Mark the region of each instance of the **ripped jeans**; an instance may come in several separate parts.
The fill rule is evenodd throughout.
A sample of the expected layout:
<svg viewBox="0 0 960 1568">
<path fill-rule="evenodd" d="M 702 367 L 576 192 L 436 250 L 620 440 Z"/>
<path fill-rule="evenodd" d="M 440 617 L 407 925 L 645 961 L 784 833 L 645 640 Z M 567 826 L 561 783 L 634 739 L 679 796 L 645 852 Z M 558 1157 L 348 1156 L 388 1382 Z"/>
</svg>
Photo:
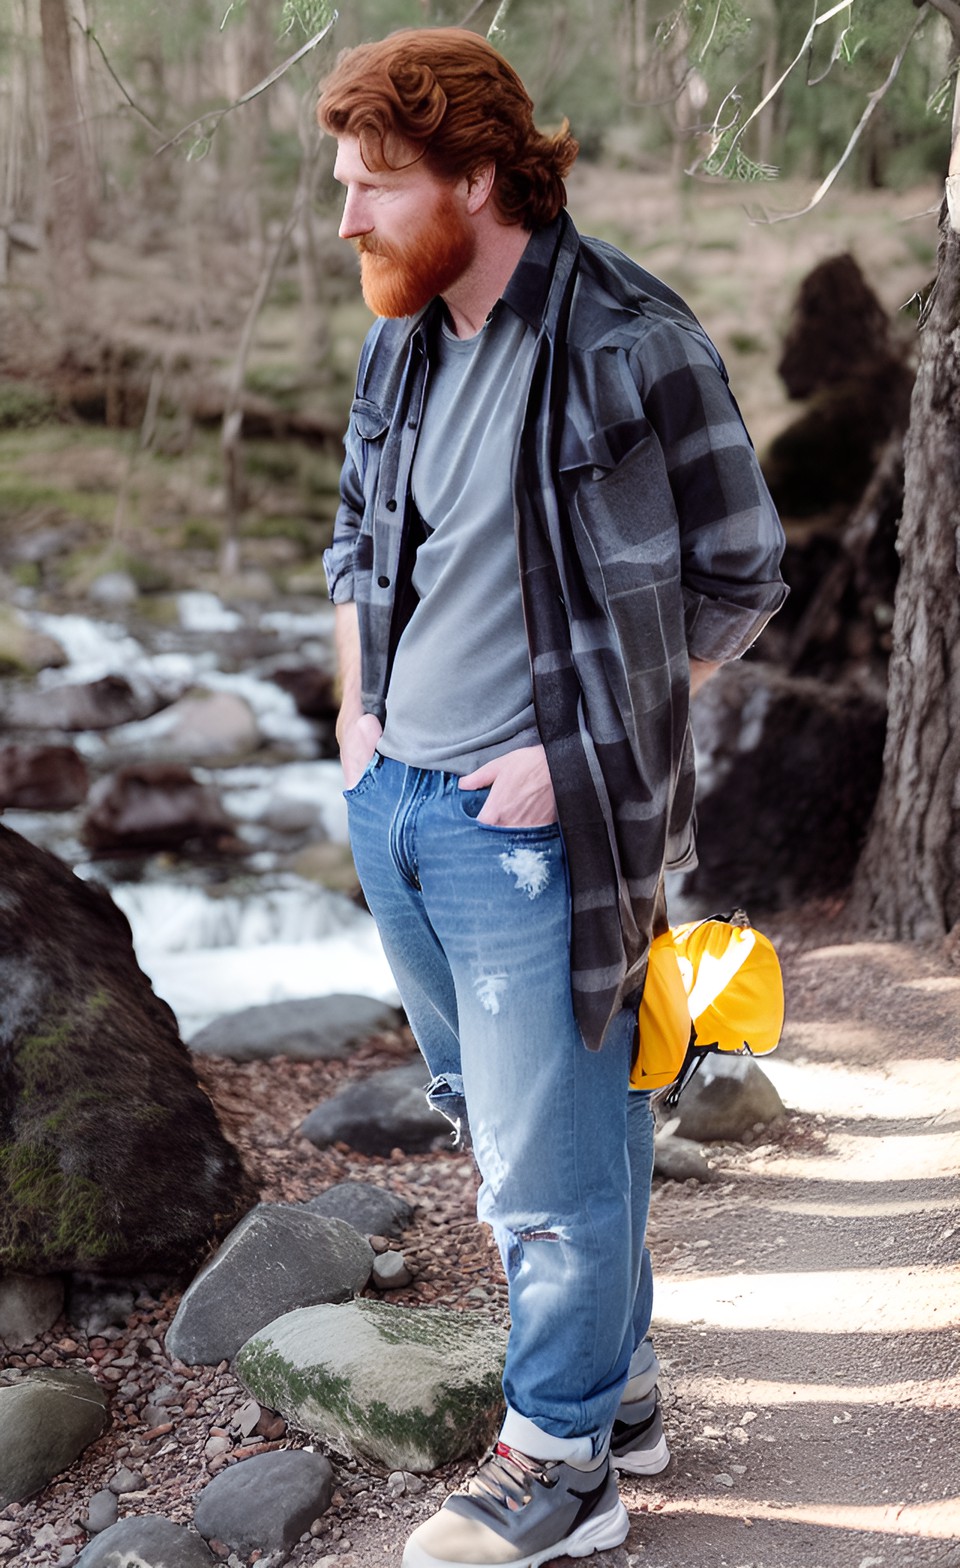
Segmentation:
<svg viewBox="0 0 960 1568">
<path fill-rule="evenodd" d="M 632 1354 L 648 1330 L 652 1301 L 651 1271 L 643 1250 L 653 1159 L 653 1126 L 648 1094 L 627 1091 L 635 1016 L 625 1010 L 615 1019 L 600 1053 L 586 1050 L 571 1009 L 569 956 L 570 901 L 565 852 L 558 825 L 509 829 L 476 822 L 488 790 L 461 791 L 453 774 L 416 769 L 380 755 L 346 796 L 354 860 L 409 1019 L 431 1074 L 429 1098 L 456 1126 L 466 1116 L 480 1175 L 477 1216 L 492 1227 L 508 1279 L 511 1322 L 503 1386 L 508 1409 L 502 1440 L 538 1457 L 592 1457 L 606 1445 Z M 582 1440 L 553 1454 L 542 1437 Z"/>
</svg>

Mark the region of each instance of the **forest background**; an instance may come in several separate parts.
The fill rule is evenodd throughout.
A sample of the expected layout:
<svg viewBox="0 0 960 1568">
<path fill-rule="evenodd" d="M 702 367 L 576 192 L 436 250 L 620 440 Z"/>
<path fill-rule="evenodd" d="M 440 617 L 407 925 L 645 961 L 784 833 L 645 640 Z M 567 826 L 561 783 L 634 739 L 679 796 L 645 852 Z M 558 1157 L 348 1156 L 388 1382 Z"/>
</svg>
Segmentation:
<svg viewBox="0 0 960 1568">
<path fill-rule="evenodd" d="M 956 344 L 956 234 L 937 260 L 937 211 L 956 127 L 957 0 L 842 0 L 802 6 L 771 0 L 345 0 L 338 15 L 326 0 L 174 0 L 163 7 L 140 0 L 2 0 L 0 35 L 0 504 L 7 524 L 24 533 L 66 514 L 78 528 L 73 548 L 50 563 L 30 557 L 15 566 L 13 586 L 28 592 L 78 593 L 111 565 L 129 567 L 146 590 L 183 577 L 244 593 L 244 571 L 266 571 L 280 590 L 323 592 L 318 558 L 331 528 L 339 454 L 357 351 L 369 319 L 358 294 L 354 257 L 336 238 L 339 195 L 331 179 L 332 149 L 315 131 L 316 83 L 341 47 L 404 26 L 460 23 L 488 33 L 524 76 L 545 126 L 568 116 L 583 148 L 570 196 L 581 225 L 624 246 L 686 295 L 718 340 L 760 450 L 790 415 L 774 366 L 797 284 L 813 260 L 852 247 L 895 321 L 906 355 L 917 354 L 916 315 L 925 306 L 928 344 Z M 906 681 L 898 680 L 895 626 L 893 684 L 885 786 L 859 892 L 862 917 L 899 935 L 944 935 L 960 918 L 960 811 L 954 798 L 956 741 L 944 735 L 960 675 L 957 605 L 933 636 L 957 523 L 949 500 L 937 503 L 941 527 L 903 554 L 920 579 L 900 592 L 913 641 Z M 953 474 L 958 449 L 916 405 L 911 426 L 926 473 Z M 918 817 L 916 779 L 924 776 L 924 843 L 904 831 Z M 939 264 L 941 285 L 935 313 L 927 296 Z M 945 402 L 942 364 L 931 402 Z"/>
</svg>

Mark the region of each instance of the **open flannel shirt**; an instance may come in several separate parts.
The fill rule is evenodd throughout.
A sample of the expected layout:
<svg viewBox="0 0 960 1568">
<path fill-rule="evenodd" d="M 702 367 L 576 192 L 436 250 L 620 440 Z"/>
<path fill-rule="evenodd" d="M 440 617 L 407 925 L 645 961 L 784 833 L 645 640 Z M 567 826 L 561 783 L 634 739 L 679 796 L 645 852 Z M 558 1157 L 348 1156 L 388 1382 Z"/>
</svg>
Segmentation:
<svg viewBox="0 0 960 1568">
<path fill-rule="evenodd" d="M 778 570 L 784 536 L 717 352 L 679 296 L 610 245 L 579 235 L 566 213 L 533 234 L 502 298 L 538 335 L 514 467 L 516 535 L 537 722 L 554 786 L 571 884 L 571 980 L 575 1012 L 586 1044 L 597 1049 L 618 1008 L 639 1001 L 663 870 L 694 864 L 694 764 L 689 722 L 689 658 L 718 662 L 742 655 L 787 595 Z M 364 344 L 347 437 L 339 511 L 325 565 L 332 600 L 358 603 L 364 708 L 383 720 L 393 652 L 415 601 L 410 583 L 414 551 L 410 475 L 428 370 L 430 341 L 442 307 L 437 299 L 415 318 L 377 321 Z"/>
</svg>

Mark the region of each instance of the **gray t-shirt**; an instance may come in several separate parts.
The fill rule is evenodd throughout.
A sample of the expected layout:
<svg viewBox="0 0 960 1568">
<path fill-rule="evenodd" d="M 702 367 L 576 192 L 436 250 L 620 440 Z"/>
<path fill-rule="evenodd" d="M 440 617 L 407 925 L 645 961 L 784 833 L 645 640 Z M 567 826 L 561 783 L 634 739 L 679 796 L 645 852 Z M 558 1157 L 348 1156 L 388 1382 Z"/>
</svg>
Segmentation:
<svg viewBox="0 0 960 1568">
<path fill-rule="evenodd" d="M 501 301 L 477 336 L 462 341 L 444 327 L 431 360 L 426 399 L 412 472 L 413 498 L 428 533 L 417 554 L 412 581 L 419 600 L 399 640 L 387 694 L 385 727 L 379 750 L 409 765 L 466 774 L 507 750 L 538 743 L 518 570 L 512 481 L 514 459 L 535 343 L 533 331 Z"/>
</svg>

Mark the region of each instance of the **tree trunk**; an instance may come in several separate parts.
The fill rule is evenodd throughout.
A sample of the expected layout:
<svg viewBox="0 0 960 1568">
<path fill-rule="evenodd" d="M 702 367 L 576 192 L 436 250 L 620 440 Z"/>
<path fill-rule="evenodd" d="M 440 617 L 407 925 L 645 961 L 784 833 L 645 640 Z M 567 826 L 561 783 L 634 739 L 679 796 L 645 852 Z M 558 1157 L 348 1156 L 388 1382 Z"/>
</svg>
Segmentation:
<svg viewBox="0 0 960 1568">
<path fill-rule="evenodd" d="M 896 595 L 889 691 L 889 715 L 882 787 L 854 886 L 852 911 L 868 927 L 895 937 L 925 939 L 944 935 L 960 921 L 960 501 L 960 201 L 951 223 L 946 202 L 941 215 L 937 281 L 928 309 L 906 443 L 905 499 L 898 546 L 902 562 Z"/>
<path fill-rule="evenodd" d="M 82 286 L 89 276 L 88 240 L 93 230 L 93 207 L 87 172 L 83 129 L 71 62 L 69 9 L 65 0 L 40 0 L 40 11 L 48 137 L 47 163 L 48 179 L 48 204 L 47 221 L 55 295 L 60 313 L 66 322 L 83 319 Z"/>
</svg>

